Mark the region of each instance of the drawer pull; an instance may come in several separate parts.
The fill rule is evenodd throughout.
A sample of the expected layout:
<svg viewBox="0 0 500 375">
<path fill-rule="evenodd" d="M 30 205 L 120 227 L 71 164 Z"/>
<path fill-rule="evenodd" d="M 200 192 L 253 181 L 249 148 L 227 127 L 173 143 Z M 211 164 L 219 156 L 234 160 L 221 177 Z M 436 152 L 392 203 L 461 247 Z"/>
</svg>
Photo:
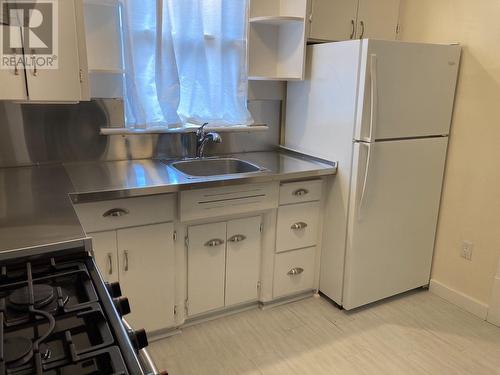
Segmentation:
<svg viewBox="0 0 500 375">
<path fill-rule="evenodd" d="M 306 189 L 303 188 L 299 189 L 298 189 L 293 192 L 293 195 L 297 197 L 300 197 L 305 195 L 309 193 L 310 192 Z"/>
<path fill-rule="evenodd" d="M 298 230 L 305 229 L 307 227 L 307 223 L 302 222 L 298 222 L 294 224 L 291 227 L 292 230 Z"/>
<path fill-rule="evenodd" d="M 129 214 L 129 211 L 126 209 L 119 208 L 115 208 L 107 211 L 103 214 L 103 217 L 120 217 Z"/>
<path fill-rule="evenodd" d="M 210 247 L 216 247 L 221 245 L 224 244 L 224 240 L 218 239 L 214 239 L 207 241 L 205 244 L 205 246 Z"/>
<path fill-rule="evenodd" d="M 295 267 L 297 268 L 292 268 L 287 274 L 291 276 L 302 274 L 304 271 L 304 269 L 299 267 Z"/>
<path fill-rule="evenodd" d="M 238 242 L 244 241 L 246 238 L 246 236 L 242 235 L 236 235 L 232 236 L 229 240 L 231 242 L 237 243 Z"/>
</svg>

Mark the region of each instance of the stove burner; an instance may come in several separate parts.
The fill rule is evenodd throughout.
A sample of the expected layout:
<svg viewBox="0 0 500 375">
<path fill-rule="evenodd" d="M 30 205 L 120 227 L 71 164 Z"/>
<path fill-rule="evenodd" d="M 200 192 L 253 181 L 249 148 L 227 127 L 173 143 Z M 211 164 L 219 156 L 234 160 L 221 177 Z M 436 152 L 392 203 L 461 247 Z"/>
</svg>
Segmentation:
<svg viewBox="0 0 500 375">
<path fill-rule="evenodd" d="M 33 286 L 34 308 L 37 309 L 41 308 L 47 305 L 54 300 L 54 290 L 51 286 L 42 284 L 35 284 Z M 30 294 L 28 286 L 15 290 L 9 295 L 8 300 L 13 308 L 21 310 L 27 310 L 30 306 Z"/>
<path fill-rule="evenodd" d="M 4 351 L 5 361 L 8 365 L 14 362 L 20 362 L 25 363 L 31 358 L 32 354 L 32 341 L 26 338 L 18 337 L 12 338 L 6 338 L 4 344 Z"/>
</svg>

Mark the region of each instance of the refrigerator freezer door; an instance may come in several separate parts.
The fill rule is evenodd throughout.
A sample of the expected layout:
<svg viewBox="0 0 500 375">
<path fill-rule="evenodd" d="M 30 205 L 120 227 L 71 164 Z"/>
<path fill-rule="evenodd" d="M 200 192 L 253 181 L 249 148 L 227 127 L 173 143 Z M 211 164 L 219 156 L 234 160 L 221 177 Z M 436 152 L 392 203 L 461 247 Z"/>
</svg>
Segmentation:
<svg viewBox="0 0 500 375">
<path fill-rule="evenodd" d="M 396 139 L 448 134 L 450 126 L 461 50 L 459 46 L 396 42 L 373 40 L 363 40 L 358 99 L 359 103 L 356 116 L 355 139 L 369 142 L 382 139 Z"/>
<path fill-rule="evenodd" d="M 444 137 L 433 138 L 379 142 L 370 145 L 357 143 L 354 147 L 354 173 L 351 193 L 344 284 L 343 306 L 347 309 L 355 308 L 429 283 L 431 265 L 444 170 L 448 138 Z M 370 166 L 365 167 L 371 149 Z"/>
</svg>

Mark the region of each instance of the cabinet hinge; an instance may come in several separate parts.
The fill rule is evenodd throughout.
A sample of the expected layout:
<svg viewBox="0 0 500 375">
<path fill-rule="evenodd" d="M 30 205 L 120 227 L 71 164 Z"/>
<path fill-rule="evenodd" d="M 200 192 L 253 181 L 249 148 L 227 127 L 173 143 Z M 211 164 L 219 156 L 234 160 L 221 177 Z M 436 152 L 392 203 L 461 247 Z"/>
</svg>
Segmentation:
<svg viewBox="0 0 500 375">
<path fill-rule="evenodd" d="M 177 315 L 177 305 L 174 305 L 173 311 L 174 315 Z"/>
<path fill-rule="evenodd" d="M 261 288 L 261 283 L 259 280 L 257 283 L 257 290 L 260 290 Z"/>
<path fill-rule="evenodd" d="M 189 239 L 187 235 L 185 238 L 185 244 L 187 248 L 189 245 Z"/>
<path fill-rule="evenodd" d="M 174 231 L 173 234 L 173 240 L 176 241 L 177 241 L 177 231 Z"/>
<path fill-rule="evenodd" d="M 80 83 L 83 83 L 84 81 L 84 74 L 82 69 L 79 70 L 79 75 Z"/>
<path fill-rule="evenodd" d="M 396 34 L 399 34 L 400 32 L 400 26 L 398 23 L 396 26 Z"/>
<path fill-rule="evenodd" d="M 263 233 L 263 224 L 261 223 L 259 227 L 260 234 L 261 233 Z"/>
</svg>

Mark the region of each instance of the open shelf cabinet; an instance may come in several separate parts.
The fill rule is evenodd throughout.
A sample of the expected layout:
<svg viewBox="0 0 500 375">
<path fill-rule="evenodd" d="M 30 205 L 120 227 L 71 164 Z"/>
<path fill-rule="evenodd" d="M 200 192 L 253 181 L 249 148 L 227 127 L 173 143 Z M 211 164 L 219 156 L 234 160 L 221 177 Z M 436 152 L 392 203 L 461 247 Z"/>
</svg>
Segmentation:
<svg viewBox="0 0 500 375">
<path fill-rule="evenodd" d="M 307 30 L 306 16 L 308 7 L 308 0 L 251 0 L 250 4 L 248 32 L 249 36 L 249 80 L 300 80 L 304 78 L 305 51 Z"/>
</svg>

